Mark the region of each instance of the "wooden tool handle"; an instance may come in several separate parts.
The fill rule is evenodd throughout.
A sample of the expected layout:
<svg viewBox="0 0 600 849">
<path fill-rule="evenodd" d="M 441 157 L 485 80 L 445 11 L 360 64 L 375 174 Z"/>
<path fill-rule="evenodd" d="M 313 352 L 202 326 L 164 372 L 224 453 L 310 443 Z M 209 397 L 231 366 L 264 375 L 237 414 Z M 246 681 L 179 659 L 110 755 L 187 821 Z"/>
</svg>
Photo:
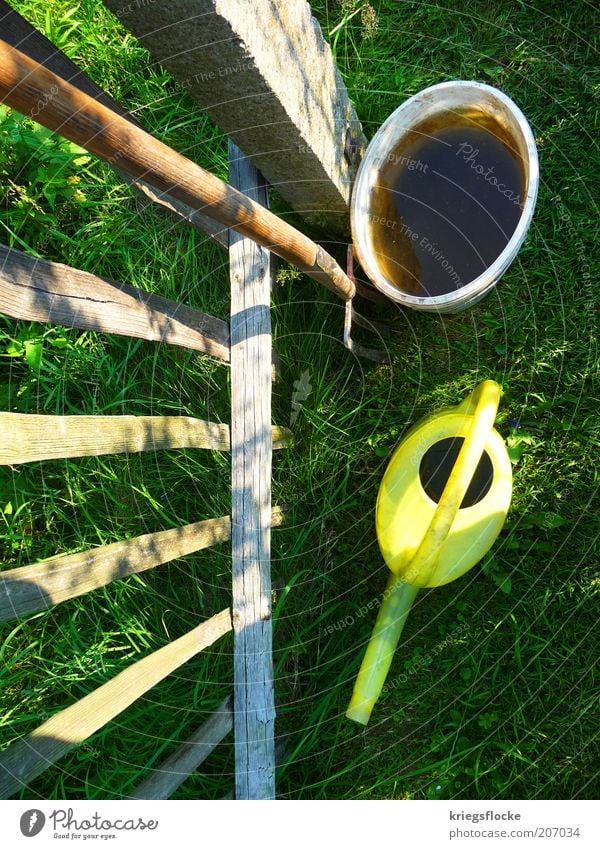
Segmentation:
<svg viewBox="0 0 600 849">
<path fill-rule="evenodd" d="M 125 119 L 4 41 L 0 39 L 0 100 L 93 153 L 133 177 L 144 181 L 264 246 L 323 284 L 345 300 L 354 297 L 355 287 L 334 259 L 310 239 L 262 206 Z"/>
</svg>

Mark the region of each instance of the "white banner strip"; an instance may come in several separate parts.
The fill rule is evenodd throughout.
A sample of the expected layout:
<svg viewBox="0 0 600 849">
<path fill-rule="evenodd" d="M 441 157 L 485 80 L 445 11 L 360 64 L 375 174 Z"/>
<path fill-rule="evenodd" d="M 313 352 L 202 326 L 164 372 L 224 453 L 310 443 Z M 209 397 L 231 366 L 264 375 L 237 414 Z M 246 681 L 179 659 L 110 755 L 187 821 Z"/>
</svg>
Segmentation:
<svg viewBox="0 0 600 849">
<path fill-rule="evenodd" d="M 12 801 L 0 802 L 0 830 L 3 845 L 15 849 L 26 846 L 37 849 L 69 843 L 83 845 L 112 845 L 116 848 L 176 846 L 181 849 L 206 847 L 217 841 L 229 846 L 238 841 L 247 849 L 305 849 L 306 845 L 367 849 L 376 845 L 473 848 L 490 847 L 526 847 L 532 845 L 554 849 L 596 849 L 600 844 L 600 827 L 597 815 L 597 803 L 590 801 L 456 801 L 284 801 L 270 802 L 186 801 Z M 243 812 L 225 809 L 235 804 L 244 804 Z"/>
</svg>

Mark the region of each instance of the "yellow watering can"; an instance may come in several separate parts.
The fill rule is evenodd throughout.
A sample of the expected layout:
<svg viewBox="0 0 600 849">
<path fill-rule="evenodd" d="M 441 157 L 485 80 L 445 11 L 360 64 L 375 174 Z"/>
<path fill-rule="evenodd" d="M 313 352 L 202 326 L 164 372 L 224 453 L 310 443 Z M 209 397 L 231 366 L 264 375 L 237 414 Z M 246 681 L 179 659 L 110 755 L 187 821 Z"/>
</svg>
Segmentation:
<svg viewBox="0 0 600 849">
<path fill-rule="evenodd" d="M 379 545 L 386 563 L 392 572 L 346 715 L 351 720 L 366 725 L 384 683 L 408 613 L 419 589 L 441 586 L 461 576 L 474 566 L 492 546 L 502 528 L 510 504 L 512 489 L 511 464 L 503 440 L 493 427 L 500 397 L 500 387 L 495 381 L 485 380 L 459 406 L 446 408 L 421 421 L 411 429 L 392 456 L 381 483 L 376 508 L 376 526 Z"/>
</svg>

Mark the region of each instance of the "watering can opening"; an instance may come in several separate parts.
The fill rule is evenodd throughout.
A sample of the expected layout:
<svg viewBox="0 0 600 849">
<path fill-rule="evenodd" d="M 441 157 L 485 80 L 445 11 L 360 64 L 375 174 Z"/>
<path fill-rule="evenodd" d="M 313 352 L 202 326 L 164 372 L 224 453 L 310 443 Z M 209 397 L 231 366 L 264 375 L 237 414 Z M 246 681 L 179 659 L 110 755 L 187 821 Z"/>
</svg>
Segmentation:
<svg viewBox="0 0 600 849">
<path fill-rule="evenodd" d="M 419 468 L 419 476 L 423 490 L 432 501 L 438 504 L 464 441 L 464 437 L 446 437 L 433 444 L 423 455 Z M 462 501 L 459 509 L 470 507 L 480 502 L 489 492 L 493 484 L 494 468 L 492 461 L 488 453 L 484 451 Z"/>
</svg>

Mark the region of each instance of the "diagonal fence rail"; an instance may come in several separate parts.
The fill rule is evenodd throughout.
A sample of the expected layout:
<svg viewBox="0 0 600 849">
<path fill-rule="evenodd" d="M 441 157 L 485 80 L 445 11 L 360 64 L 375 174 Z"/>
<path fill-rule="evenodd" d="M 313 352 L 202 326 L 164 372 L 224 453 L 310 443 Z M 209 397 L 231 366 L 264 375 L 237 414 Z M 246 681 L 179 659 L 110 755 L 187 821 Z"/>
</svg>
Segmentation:
<svg viewBox="0 0 600 849">
<path fill-rule="evenodd" d="M 21 112 L 30 113 L 34 108 L 38 122 L 85 148 L 109 163 L 118 162 L 119 169 L 215 220 L 266 247 L 348 301 L 356 294 L 355 286 L 338 264 L 322 247 L 267 209 L 168 146 L 17 49 L 0 40 L 0 100 Z M 45 96 L 48 91 L 56 92 L 51 96 Z"/>
</svg>

